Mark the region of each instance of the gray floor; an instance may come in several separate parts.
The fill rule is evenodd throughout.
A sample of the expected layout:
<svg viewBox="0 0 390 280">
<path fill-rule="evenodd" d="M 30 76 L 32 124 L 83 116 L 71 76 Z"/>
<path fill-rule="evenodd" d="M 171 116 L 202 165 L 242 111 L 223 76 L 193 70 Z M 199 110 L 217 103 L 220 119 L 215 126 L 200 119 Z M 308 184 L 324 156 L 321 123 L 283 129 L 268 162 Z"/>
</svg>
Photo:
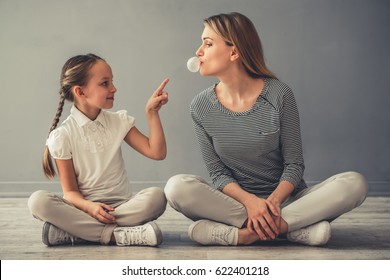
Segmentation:
<svg viewBox="0 0 390 280">
<path fill-rule="evenodd" d="M 157 220 L 164 234 L 164 242 L 159 248 L 141 247 L 126 247 L 91 245 L 46 247 L 41 241 L 41 235 L 42 223 L 32 218 L 26 206 L 27 198 L 0 198 L 0 260 L 46 260 L 50 259 L 59 260 L 63 259 L 72 260 L 85 259 L 98 260 L 103 259 L 120 260 L 135 259 L 142 260 L 146 259 L 151 260 L 157 259 L 162 260 L 198 260 L 209 259 L 218 260 L 227 259 L 234 260 L 238 259 L 283 260 L 295 259 L 300 260 L 312 259 L 319 260 L 340 260 L 344 259 L 353 260 L 390 260 L 390 212 L 389 207 L 390 197 L 369 197 L 362 206 L 340 217 L 332 223 L 332 237 L 329 243 L 323 247 L 310 247 L 293 244 L 286 241 L 274 241 L 250 246 L 234 247 L 200 246 L 192 242 L 187 235 L 187 227 L 192 222 L 169 207 L 162 217 Z"/>
</svg>

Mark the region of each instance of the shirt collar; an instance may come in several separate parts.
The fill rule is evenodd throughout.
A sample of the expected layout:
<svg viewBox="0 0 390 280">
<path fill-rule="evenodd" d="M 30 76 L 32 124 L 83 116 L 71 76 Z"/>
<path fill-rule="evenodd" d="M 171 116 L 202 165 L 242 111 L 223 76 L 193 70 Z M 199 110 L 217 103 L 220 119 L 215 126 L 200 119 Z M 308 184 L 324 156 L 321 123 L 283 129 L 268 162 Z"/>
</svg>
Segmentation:
<svg viewBox="0 0 390 280">
<path fill-rule="evenodd" d="M 87 124 L 92 122 L 99 123 L 105 127 L 106 127 L 106 123 L 104 115 L 104 111 L 102 109 L 101 111 L 95 120 L 93 121 L 86 116 L 79 110 L 77 108 L 75 105 L 72 105 L 70 112 L 71 112 L 71 116 L 76 120 L 77 124 L 81 127 L 85 126 Z"/>
</svg>

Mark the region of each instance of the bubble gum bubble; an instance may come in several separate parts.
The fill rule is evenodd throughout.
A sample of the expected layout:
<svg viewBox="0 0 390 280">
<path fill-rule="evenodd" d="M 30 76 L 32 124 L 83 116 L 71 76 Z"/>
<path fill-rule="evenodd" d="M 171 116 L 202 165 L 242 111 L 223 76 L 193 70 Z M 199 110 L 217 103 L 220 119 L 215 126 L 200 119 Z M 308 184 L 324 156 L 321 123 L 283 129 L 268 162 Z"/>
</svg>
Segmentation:
<svg viewBox="0 0 390 280">
<path fill-rule="evenodd" d="M 187 66 L 188 70 L 192 72 L 196 72 L 199 71 L 200 65 L 198 57 L 191 57 L 187 62 Z"/>
</svg>

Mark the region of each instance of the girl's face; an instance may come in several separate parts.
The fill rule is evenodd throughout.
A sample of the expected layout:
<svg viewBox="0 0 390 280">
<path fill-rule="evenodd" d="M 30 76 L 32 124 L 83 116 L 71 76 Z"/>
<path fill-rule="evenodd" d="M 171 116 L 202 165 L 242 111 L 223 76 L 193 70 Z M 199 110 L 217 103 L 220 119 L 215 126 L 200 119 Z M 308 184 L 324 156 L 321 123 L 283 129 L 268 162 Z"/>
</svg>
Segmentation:
<svg viewBox="0 0 390 280">
<path fill-rule="evenodd" d="M 200 64 L 200 74 L 204 76 L 218 76 L 224 74 L 228 70 L 231 63 L 231 55 L 234 47 L 226 45 L 225 41 L 218 35 L 206 24 L 204 30 L 202 34 L 202 43 L 196 53 L 199 58 Z"/>
<path fill-rule="evenodd" d="M 112 71 L 109 65 L 105 61 L 99 60 L 90 68 L 89 73 L 89 80 L 87 85 L 83 86 L 82 90 L 84 97 L 85 104 L 91 109 L 112 109 L 114 102 L 114 96 L 116 89 L 113 83 L 113 76 Z"/>
</svg>

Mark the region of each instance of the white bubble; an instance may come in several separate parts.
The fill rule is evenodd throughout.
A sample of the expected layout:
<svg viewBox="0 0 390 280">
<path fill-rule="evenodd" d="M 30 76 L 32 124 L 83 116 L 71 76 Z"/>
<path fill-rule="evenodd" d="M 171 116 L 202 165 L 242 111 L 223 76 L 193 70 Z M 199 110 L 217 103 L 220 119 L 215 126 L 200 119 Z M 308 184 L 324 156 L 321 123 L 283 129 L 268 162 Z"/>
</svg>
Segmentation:
<svg viewBox="0 0 390 280">
<path fill-rule="evenodd" d="M 196 72 L 199 71 L 200 65 L 200 63 L 198 57 L 191 57 L 187 62 L 187 66 L 188 70 L 192 72 Z"/>
</svg>

